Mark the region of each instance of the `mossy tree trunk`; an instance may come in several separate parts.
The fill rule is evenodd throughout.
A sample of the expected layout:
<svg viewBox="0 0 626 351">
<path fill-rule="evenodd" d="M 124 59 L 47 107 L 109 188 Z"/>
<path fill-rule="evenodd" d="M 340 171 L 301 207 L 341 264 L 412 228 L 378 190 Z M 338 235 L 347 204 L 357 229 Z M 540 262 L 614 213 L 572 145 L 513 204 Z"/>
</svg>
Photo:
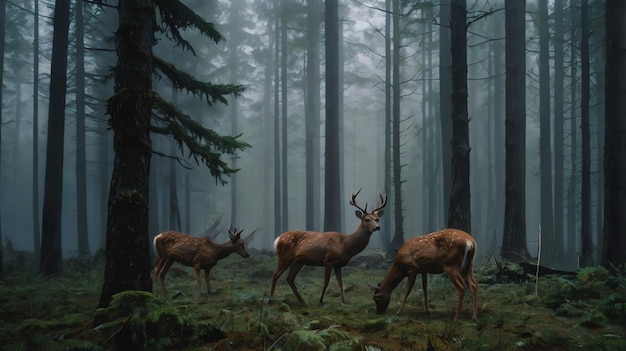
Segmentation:
<svg viewBox="0 0 626 351">
<path fill-rule="evenodd" d="M 119 27 L 116 34 L 118 60 L 116 69 L 114 95 L 109 101 L 110 124 L 114 132 L 114 167 L 109 191 L 106 248 L 106 261 L 104 275 L 104 281 L 99 303 L 100 308 L 107 307 L 114 294 L 128 290 L 151 291 L 148 226 L 149 174 L 151 151 L 151 143 L 149 131 L 151 113 L 153 60 L 152 47 L 155 41 L 155 8 L 139 0 L 128 0 L 119 2 Z"/>
</svg>

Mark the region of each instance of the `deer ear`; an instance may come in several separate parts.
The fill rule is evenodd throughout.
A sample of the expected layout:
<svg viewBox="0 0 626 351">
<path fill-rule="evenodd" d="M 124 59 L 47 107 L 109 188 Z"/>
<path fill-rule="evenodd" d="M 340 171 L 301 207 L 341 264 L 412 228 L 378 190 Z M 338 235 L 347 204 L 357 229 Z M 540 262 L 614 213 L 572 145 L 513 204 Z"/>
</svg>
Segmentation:
<svg viewBox="0 0 626 351">
<path fill-rule="evenodd" d="M 355 212 L 356 216 L 360 219 L 363 219 L 363 212 L 359 211 L 361 210 L 356 210 Z"/>
<path fill-rule="evenodd" d="M 377 210 L 379 211 L 375 211 L 375 213 L 378 217 L 382 217 L 384 213 L 384 211 L 382 210 Z"/>
</svg>

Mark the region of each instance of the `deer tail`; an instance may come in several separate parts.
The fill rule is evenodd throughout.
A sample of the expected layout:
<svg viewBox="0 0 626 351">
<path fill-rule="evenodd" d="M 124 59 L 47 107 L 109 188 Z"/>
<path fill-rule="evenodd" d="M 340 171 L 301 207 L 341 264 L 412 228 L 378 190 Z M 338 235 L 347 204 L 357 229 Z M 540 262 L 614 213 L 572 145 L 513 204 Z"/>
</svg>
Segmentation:
<svg viewBox="0 0 626 351">
<path fill-rule="evenodd" d="M 466 240 L 465 252 L 463 261 L 461 269 L 461 273 L 463 277 L 466 277 L 469 271 L 473 270 L 473 265 L 474 257 L 476 252 L 476 248 L 475 244 L 471 241 L 470 240 Z"/>
<path fill-rule="evenodd" d="M 277 248 L 278 242 L 280 238 L 280 236 L 276 238 L 275 239 L 273 243 L 274 252 L 275 251 L 277 251 Z"/>
</svg>

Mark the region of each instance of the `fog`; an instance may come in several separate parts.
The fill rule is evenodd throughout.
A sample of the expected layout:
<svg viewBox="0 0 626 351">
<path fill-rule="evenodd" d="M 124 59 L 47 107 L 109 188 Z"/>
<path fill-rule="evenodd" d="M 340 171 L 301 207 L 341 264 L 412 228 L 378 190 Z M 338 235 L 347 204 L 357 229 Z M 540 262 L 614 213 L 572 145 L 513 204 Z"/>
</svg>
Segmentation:
<svg viewBox="0 0 626 351">
<path fill-rule="evenodd" d="M 242 134 L 241 139 L 252 146 L 236 156 L 236 194 L 233 198 L 232 178 L 226 186 L 216 182 L 208 170 L 182 157 L 179 150 L 170 148 L 172 141 L 154 135 L 153 149 L 182 158 L 180 162 L 154 154 L 151 160 L 151 196 L 156 197 L 151 236 L 172 229 L 198 235 L 220 217 L 218 241 L 226 241 L 228 226 L 244 228 L 244 235 L 258 228 L 259 232 L 247 246 L 268 251 L 278 233 L 274 221 L 274 175 L 273 136 L 275 65 L 272 55 L 274 42 L 273 11 L 268 1 L 246 0 L 237 17 L 231 17 L 230 1 L 184 1 L 193 11 L 214 24 L 227 40 L 216 44 L 190 30 L 182 32 L 196 50 L 196 57 L 160 36 L 153 52 L 203 81 L 243 84 L 247 89 L 236 101 L 210 106 L 183 91 L 175 95 L 178 108 L 221 134 Z M 29 2 L 21 7 L 7 2 L 7 18 L 15 27 L 7 28 L 2 107 L 0 194 L 2 232 L 16 250 L 34 250 L 33 200 L 33 171 L 38 172 L 38 212 L 42 211 L 44 185 L 52 24 L 50 7 L 40 6 L 39 33 L 39 133 L 33 136 L 33 5 Z M 439 8 L 437 0 L 432 6 L 424 3 L 411 9 L 406 3 L 401 24 L 401 165 L 402 193 L 404 240 L 445 227 L 440 130 Z M 341 231 L 351 234 L 360 223 L 348 201 L 351 193 L 363 188 L 356 201 L 373 207 L 385 189 L 385 1 L 340 1 L 343 69 L 342 143 L 343 225 Z M 468 1 L 468 99 L 471 158 L 470 169 L 472 232 L 478 243 L 480 260 L 500 251 L 503 227 L 504 189 L 494 189 L 493 174 L 504 174 L 502 159 L 498 159 L 496 119 L 504 120 L 504 1 Z M 107 198 L 101 187 L 110 183 L 112 166 L 112 131 L 106 129 L 105 101 L 113 92 L 113 81 L 103 79 L 117 60 L 113 51 L 112 33 L 117 29 L 116 10 L 85 5 L 85 69 L 88 75 L 87 138 L 87 208 L 89 244 L 92 254 L 103 247 Z M 306 1 L 290 1 L 291 12 L 283 18 L 288 25 L 288 47 L 280 52 L 288 56 L 287 127 L 287 140 L 280 140 L 280 145 L 287 148 L 287 181 L 288 229 L 322 230 L 323 225 L 324 185 L 319 184 L 319 217 L 314 228 L 306 228 L 305 120 L 307 45 L 306 22 Z M 528 249 L 535 256 L 540 225 L 539 73 L 539 27 L 534 15 L 536 2 L 528 1 L 526 19 L 526 119 L 526 221 Z M 555 184 L 567 190 L 556 206 L 566 207 L 568 198 L 575 196 L 574 208 L 565 209 L 563 221 L 573 220 L 575 228 L 579 228 L 580 198 L 580 168 L 570 177 L 570 170 L 580 163 L 580 136 L 568 132 L 580 123 L 579 51 L 569 49 L 578 39 L 579 23 L 571 21 L 569 1 L 565 1 L 564 33 L 565 61 L 564 139 L 551 142 L 563 144 L 566 184 Z M 75 84 L 75 23 L 71 23 L 68 65 L 68 95 L 66 108 L 62 224 L 64 258 L 77 253 L 76 123 Z M 597 74 L 604 74 L 601 54 L 603 18 L 593 17 L 591 44 L 592 216 L 594 245 L 599 234 L 598 181 L 603 175 L 597 143 L 602 132 L 598 125 L 604 101 L 597 91 L 603 88 Z M 324 28 L 322 16 L 320 52 L 321 93 L 319 133 L 321 140 L 319 179 L 324 182 L 325 85 Z M 175 161 L 177 200 L 181 226 L 171 220 L 170 164 Z M 393 233 L 374 232 L 368 249 L 384 249 Z M 155 76 L 154 90 L 173 101 L 172 86 Z M 392 193 L 381 222 L 394 222 Z M 579 230 L 565 234 L 564 246 L 573 239 L 579 248 Z M 34 137 L 38 138 L 39 161 L 34 170 L 33 159 Z M 233 133 L 231 111 L 236 104 L 237 132 Z M 234 222 L 231 204 L 235 198 L 237 213 Z M 550 61 L 552 87 L 555 61 Z M 230 72 L 236 56 L 237 71 Z M 578 252 L 568 252 L 574 262 Z M 110 149 L 103 159 L 102 147 Z M 238 18 L 242 22 L 230 23 L 231 18 Z M 435 157 L 427 167 L 428 155 Z M 552 1 L 548 10 L 554 14 Z"/>
</svg>

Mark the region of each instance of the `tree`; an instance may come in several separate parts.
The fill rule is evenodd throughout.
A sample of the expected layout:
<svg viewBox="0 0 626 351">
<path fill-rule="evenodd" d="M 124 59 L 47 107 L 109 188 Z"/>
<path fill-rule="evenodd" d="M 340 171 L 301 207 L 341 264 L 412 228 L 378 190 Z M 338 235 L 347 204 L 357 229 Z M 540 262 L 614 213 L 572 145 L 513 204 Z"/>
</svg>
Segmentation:
<svg viewBox="0 0 626 351">
<path fill-rule="evenodd" d="M 62 272 L 61 226 L 62 210 L 64 125 L 65 121 L 66 81 L 67 56 L 68 48 L 68 36 L 70 17 L 70 0 L 56 0 L 54 14 L 54 27 L 52 57 L 50 75 L 50 96 L 48 130 L 44 198 L 42 221 L 43 226 L 40 265 L 39 270 L 42 275 L 56 275 Z"/>
<path fill-rule="evenodd" d="M 85 107 L 85 68 L 84 62 L 85 58 L 84 47 L 83 0 L 75 0 L 76 24 L 76 51 L 75 55 L 76 59 L 76 162 L 77 228 L 78 253 L 83 254 L 90 254 L 87 218 L 87 195 L 86 152 Z"/>
<path fill-rule="evenodd" d="M 339 94 L 343 91 L 339 84 L 339 37 L 338 0 L 333 0 L 325 0 L 326 70 L 326 120 L 325 129 L 326 133 L 325 146 L 325 195 L 324 218 L 324 231 L 340 230 L 341 225 L 340 184 L 339 155 L 341 151 L 339 147 Z"/>
<path fill-rule="evenodd" d="M 33 175 L 32 186 L 32 210 L 33 230 L 34 252 L 35 256 L 40 257 L 41 253 L 41 232 L 39 204 L 39 124 L 39 34 L 39 2 L 34 1 L 33 56 L 33 115 L 33 142 L 32 171 Z"/>
<path fill-rule="evenodd" d="M 624 88 L 625 81 L 621 78 L 626 74 L 626 41 L 624 41 L 623 34 L 626 30 L 626 22 L 622 20 L 626 15 L 626 2 L 619 0 L 606 0 L 606 75 L 606 89 L 604 163 L 604 240 L 602 260 L 602 265 L 608 268 L 623 267 L 626 261 L 626 207 L 626 192 L 624 192 L 624 175 L 626 171 L 626 139 L 623 135 L 623 131 L 626 130 L 626 92 Z"/>
<path fill-rule="evenodd" d="M 439 110 L 441 121 L 441 141 L 443 172 L 443 201 L 442 208 L 443 212 L 447 217 L 449 209 L 450 191 L 452 188 L 452 166 L 451 162 L 452 156 L 452 120 L 448 117 L 452 114 L 450 102 L 452 91 L 451 52 L 450 12 L 451 8 L 451 0 L 441 0 L 439 8 L 439 19 L 440 23 L 439 30 L 439 63 L 440 93 Z M 449 222 L 445 217 L 445 223 Z"/>
<path fill-rule="evenodd" d="M 467 101 L 468 97 L 467 78 L 467 27 L 466 22 L 467 12 L 465 0 L 452 0 L 450 12 L 451 56 L 452 85 L 451 94 L 452 109 L 451 113 L 452 127 L 452 177 L 447 226 L 463 230 L 471 233 L 470 193 L 469 176 L 470 169 L 469 122 Z"/>
<path fill-rule="evenodd" d="M 392 152 L 391 156 L 392 164 L 393 194 L 393 208 L 395 229 L 391 244 L 392 249 L 397 250 L 403 245 L 404 241 L 402 210 L 402 191 L 400 149 L 400 123 L 401 119 L 400 112 L 400 86 L 401 82 L 400 73 L 400 58 L 401 38 L 399 26 L 400 14 L 400 1 L 392 1 L 393 12 L 392 13 L 392 36 L 393 40 L 392 53 L 392 97 L 391 146 Z"/>
<path fill-rule="evenodd" d="M 590 82 L 589 73 L 590 69 L 589 58 L 589 31 L 588 0 L 582 0 L 581 5 L 581 43 L 580 47 L 581 53 L 581 123 L 582 151 L 581 176 L 582 181 L 581 188 L 581 257 L 584 264 L 589 265 L 594 262 L 592 255 L 594 249 L 592 241 L 591 208 L 591 151 L 590 147 L 591 141 L 589 116 L 590 114 L 589 104 L 590 96 Z"/>
<path fill-rule="evenodd" d="M 506 259 L 520 259 L 516 256 L 530 257 L 526 244 L 525 191 L 525 172 L 526 168 L 525 153 L 526 118 L 525 113 L 525 77 L 526 73 L 525 64 L 525 0 L 505 0 L 505 32 L 506 38 L 505 48 L 506 82 L 505 145 L 506 158 L 505 183 L 505 213 L 501 256 Z"/>
<path fill-rule="evenodd" d="M 0 73 L 0 101 L 5 101 L 2 99 L 3 95 L 4 68 L 5 48 L 5 36 L 6 14 L 6 1 L 2 1 L 0 5 Z M 3 276 L 3 257 L 4 243 L 2 239 L 3 235 L 2 228 L 2 222 L 1 220 L 2 216 L 0 210 L 0 278 L 4 277 Z M 0 107 L 0 157 L 2 154 L 2 149 L 1 144 L 2 136 L 2 110 Z M 1 160 L 1 156 L 0 159 L 0 177 L 2 173 Z"/>
<path fill-rule="evenodd" d="M 555 0 L 554 7 L 554 18 L 555 22 L 554 29 L 554 116 L 554 200 L 554 241 L 555 247 L 554 256 L 557 261 L 563 257 L 564 251 L 564 229 L 564 186 L 564 108 L 564 22 L 563 0 Z"/>
<path fill-rule="evenodd" d="M 539 29 L 539 82 L 540 86 L 539 90 L 540 138 L 540 199 L 541 207 L 540 211 L 541 233 L 542 246 L 547 254 L 544 257 L 553 262 L 555 255 L 554 249 L 555 245 L 553 213 L 552 166 L 551 116 L 550 99 L 549 40 L 548 15 L 548 4 L 547 0 L 541 0 L 539 3 L 538 23 Z"/>
<path fill-rule="evenodd" d="M 320 0 L 308 0 L 307 13 L 307 31 L 306 100 L 305 112 L 306 126 L 306 229 L 319 231 L 320 193 L 320 137 L 319 133 L 320 127 L 320 29 L 322 9 Z"/>
<path fill-rule="evenodd" d="M 198 163 L 202 162 L 216 179 L 224 185 L 224 177 L 237 172 L 221 158 L 224 153 L 233 154 L 250 146 L 238 140 L 238 136 L 222 136 L 210 129 L 205 128 L 183 113 L 152 90 L 152 77 L 155 72 L 171 81 L 171 85 L 204 99 L 210 106 L 216 102 L 227 103 L 226 95 L 239 95 L 244 89 L 240 86 L 231 84 L 219 85 L 197 81 L 191 76 L 152 54 L 156 30 L 163 32 L 183 49 L 195 54 L 193 47 L 182 36 L 182 29 L 194 28 L 215 42 L 220 42 L 223 38 L 213 25 L 204 21 L 179 1 L 161 2 L 155 6 L 149 6 L 141 0 L 120 1 L 118 8 L 119 27 L 116 33 L 117 55 L 114 94 L 108 101 L 107 112 L 110 116 L 109 123 L 114 133 L 114 166 L 109 195 L 107 225 L 106 258 L 104 280 L 98 307 L 106 308 L 114 294 L 128 290 L 151 291 L 148 224 L 149 184 L 150 159 L 153 152 L 159 153 L 151 148 L 150 132 L 170 136 L 177 142 L 178 146 Z M 161 27 L 156 24 L 156 9 L 160 11 Z M 102 319 L 96 317 L 95 324 L 100 324 Z"/>
</svg>

